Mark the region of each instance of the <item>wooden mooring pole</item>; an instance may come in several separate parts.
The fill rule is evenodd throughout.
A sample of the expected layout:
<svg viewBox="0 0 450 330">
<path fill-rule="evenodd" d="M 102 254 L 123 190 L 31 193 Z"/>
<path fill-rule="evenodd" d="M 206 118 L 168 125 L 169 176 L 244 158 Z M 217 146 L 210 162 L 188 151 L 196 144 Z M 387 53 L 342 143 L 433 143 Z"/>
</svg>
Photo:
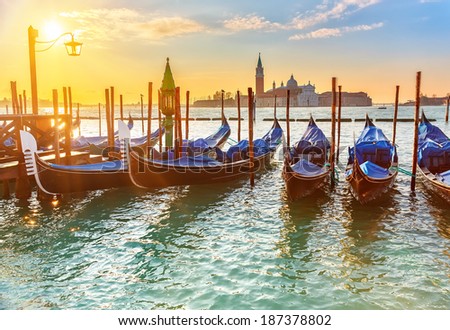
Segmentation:
<svg viewBox="0 0 450 330">
<path fill-rule="evenodd" d="M 26 114 L 27 112 L 27 105 L 26 96 L 26 92 L 27 91 L 23 90 L 23 113 Z"/>
<path fill-rule="evenodd" d="M 63 87 L 63 99 L 64 109 L 64 113 L 66 116 L 69 112 L 68 105 L 68 97 L 67 88 L 65 87 Z"/>
<path fill-rule="evenodd" d="M 66 165 L 71 165 L 71 151 L 72 153 L 71 146 L 72 125 L 72 117 L 68 113 L 65 117 L 64 133 L 65 139 L 64 149 L 65 153 L 65 161 Z"/>
<path fill-rule="evenodd" d="M 53 100 L 54 120 L 54 145 L 55 159 L 55 163 L 58 164 L 60 163 L 60 159 L 59 132 L 59 114 L 58 95 L 58 91 L 55 89 L 53 89 Z"/>
<path fill-rule="evenodd" d="M 143 103 L 143 94 L 140 94 L 140 105 L 141 117 L 142 131 L 142 135 L 144 135 L 144 120 Z"/>
<path fill-rule="evenodd" d="M 102 134 L 102 127 L 101 120 L 102 122 L 101 109 L 101 103 L 98 103 L 98 109 L 99 125 L 99 136 L 103 135 Z"/>
<path fill-rule="evenodd" d="M 120 118 L 123 122 L 124 119 L 123 112 L 123 96 L 121 93 L 119 97 L 120 107 Z"/>
<path fill-rule="evenodd" d="M 253 117 L 254 119 L 253 112 L 253 96 L 252 87 L 248 88 L 248 114 L 249 136 L 249 155 L 250 177 L 250 184 L 253 189 L 255 182 L 254 178 L 255 174 L 254 169 L 255 171 L 254 164 L 254 156 L 253 135 Z"/>
<path fill-rule="evenodd" d="M 19 113 L 22 114 L 23 114 L 23 103 L 22 96 L 23 95 L 19 94 L 19 109 L 20 109 Z"/>
<path fill-rule="evenodd" d="M 448 123 L 449 118 L 449 114 L 450 98 L 450 94 L 447 98 L 446 111 L 445 122 Z"/>
<path fill-rule="evenodd" d="M 162 122 L 161 103 L 161 93 L 159 89 L 158 90 L 158 107 L 157 105 L 158 113 L 158 119 L 159 137 L 159 153 L 162 153 L 162 136 L 161 132 L 162 128 Z"/>
<path fill-rule="evenodd" d="M 396 134 L 397 120 L 398 114 L 399 96 L 399 92 L 400 86 L 397 85 L 396 88 L 395 102 L 394 109 L 393 129 L 393 134 L 392 143 L 395 147 L 396 138 Z"/>
<path fill-rule="evenodd" d="M 175 112 L 174 116 L 175 121 L 174 125 L 175 135 L 175 158 L 179 158 L 181 156 L 182 146 L 182 139 L 181 120 L 181 116 L 180 95 L 180 87 L 176 87 L 175 92 Z"/>
<path fill-rule="evenodd" d="M 341 119 L 342 91 L 342 85 L 339 85 L 338 88 L 338 105 L 337 124 L 337 139 L 336 158 L 336 162 L 338 165 L 339 161 L 340 147 L 341 125 Z"/>
<path fill-rule="evenodd" d="M 73 116 L 73 109 L 72 96 L 71 87 L 68 87 L 68 94 L 69 110 L 70 117 L 72 120 Z M 77 124 L 80 125 L 80 123 Z"/>
<path fill-rule="evenodd" d="M 105 99 L 106 103 L 105 107 L 106 117 L 107 133 L 108 147 L 112 148 L 114 144 L 113 130 L 112 132 L 111 129 L 111 125 L 110 106 L 110 96 L 109 89 L 105 89 Z"/>
<path fill-rule="evenodd" d="M 77 103 L 77 117 L 80 118 L 80 103 Z M 81 136 L 81 123 L 78 123 L 78 136 Z"/>
<path fill-rule="evenodd" d="M 16 82 L 15 81 L 11 81 L 10 83 L 11 89 L 12 104 L 13 110 L 13 114 L 20 114 L 20 110 L 19 105 L 17 94 Z"/>
<path fill-rule="evenodd" d="M 24 128 L 21 120 L 20 122 L 15 128 L 15 134 L 17 138 L 18 143 L 17 144 L 17 149 L 19 156 L 19 162 L 18 169 L 19 173 L 16 179 L 15 190 L 15 197 L 22 200 L 27 199 L 31 196 L 31 187 L 30 182 L 28 178 L 23 152 L 20 139 L 20 130 Z M 9 186 L 4 184 L 4 188 L 9 190 Z"/>
<path fill-rule="evenodd" d="M 332 109 L 331 118 L 331 139 L 330 162 L 331 184 L 333 186 L 334 186 L 335 164 L 336 132 L 336 102 L 337 104 L 336 97 L 336 81 L 337 81 L 336 77 L 332 77 L 332 104 L 331 111 Z"/>
<path fill-rule="evenodd" d="M 414 128 L 414 136 L 412 166 L 411 187 L 411 191 L 414 192 L 416 183 L 417 164 L 418 144 L 418 130 L 419 120 L 420 98 L 420 94 L 421 76 L 421 72 L 419 71 L 416 76 L 416 100 L 415 105 Z"/>
<path fill-rule="evenodd" d="M 221 90 L 221 117 L 223 121 L 224 118 L 224 90 Z"/>
<path fill-rule="evenodd" d="M 110 147 L 114 148 L 114 142 L 115 138 L 114 134 L 115 130 L 114 127 L 115 127 L 114 123 L 115 119 L 115 113 L 114 94 L 114 88 L 112 85 L 110 88 L 110 116 L 111 124 L 112 142 L 112 146 Z"/>
<path fill-rule="evenodd" d="M 149 82 L 148 85 L 148 105 L 147 124 L 147 147 L 146 150 L 148 155 L 149 153 L 149 152 L 151 136 L 152 130 L 151 132 L 152 112 L 152 82 Z"/>
<path fill-rule="evenodd" d="M 241 139 L 241 113 L 240 96 L 240 92 L 238 89 L 237 94 L 237 103 L 238 121 L 237 139 L 238 143 Z"/>
<path fill-rule="evenodd" d="M 180 157 L 181 157 L 182 147 L 183 140 L 182 135 L 182 130 L 181 111 L 181 94 L 180 87 L 176 87 L 176 99 L 175 97 L 176 103 L 175 102 L 176 107 L 176 111 L 178 116 L 178 124 L 177 128 L 178 130 L 179 148 L 179 152 L 177 156 Z"/>
<path fill-rule="evenodd" d="M 186 105 L 185 122 L 185 139 L 188 140 L 189 136 L 189 110 L 190 104 L 189 106 L 190 99 L 189 101 L 190 95 L 190 91 L 186 91 Z"/>
<path fill-rule="evenodd" d="M 274 99 L 274 119 L 278 118 L 277 117 L 277 97 L 275 94 Z"/>
<path fill-rule="evenodd" d="M 286 138 L 287 148 L 291 147 L 290 146 L 290 91 L 288 88 L 287 92 L 286 101 Z"/>
</svg>

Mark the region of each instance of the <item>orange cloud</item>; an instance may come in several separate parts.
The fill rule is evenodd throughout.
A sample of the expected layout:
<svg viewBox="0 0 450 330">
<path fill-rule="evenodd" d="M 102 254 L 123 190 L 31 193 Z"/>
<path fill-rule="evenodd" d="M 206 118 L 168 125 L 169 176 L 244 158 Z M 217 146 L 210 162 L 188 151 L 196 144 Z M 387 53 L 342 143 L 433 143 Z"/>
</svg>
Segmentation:
<svg viewBox="0 0 450 330">
<path fill-rule="evenodd" d="M 173 37 L 200 32 L 206 30 L 205 26 L 191 19 L 176 16 L 164 17 L 154 14 L 150 15 L 142 14 L 135 10 L 124 8 L 118 8 L 114 9 L 92 9 L 84 11 L 64 12 L 59 15 L 70 21 L 74 21 L 79 29 L 79 33 L 85 40 L 109 41 L 121 39 L 129 40 L 134 38 L 137 39 L 151 41 L 156 41 L 166 37 Z"/>
</svg>

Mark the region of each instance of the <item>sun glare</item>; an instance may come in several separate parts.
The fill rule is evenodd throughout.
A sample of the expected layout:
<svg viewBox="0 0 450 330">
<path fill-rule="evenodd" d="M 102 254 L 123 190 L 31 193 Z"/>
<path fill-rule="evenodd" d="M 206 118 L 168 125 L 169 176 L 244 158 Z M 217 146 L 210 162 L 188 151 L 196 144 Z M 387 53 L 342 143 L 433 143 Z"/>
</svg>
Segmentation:
<svg viewBox="0 0 450 330">
<path fill-rule="evenodd" d="M 42 37 L 46 39 L 47 40 L 55 39 L 56 38 L 63 33 L 61 26 L 57 22 L 53 21 L 50 21 L 46 23 L 42 29 L 43 35 Z"/>
</svg>

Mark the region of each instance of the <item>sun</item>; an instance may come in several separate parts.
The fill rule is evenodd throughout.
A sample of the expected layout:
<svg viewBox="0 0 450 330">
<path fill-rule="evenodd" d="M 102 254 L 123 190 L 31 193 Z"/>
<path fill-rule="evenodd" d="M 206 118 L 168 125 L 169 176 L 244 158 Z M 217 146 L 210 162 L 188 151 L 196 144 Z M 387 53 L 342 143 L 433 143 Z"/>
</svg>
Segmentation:
<svg viewBox="0 0 450 330">
<path fill-rule="evenodd" d="M 61 35 L 63 31 L 59 23 L 55 21 L 49 21 L 44 24 L 44 25 L 42 29 L 43 35 L 41 36 L 47 40 L 49 40 L 54 39 Z"/>
</svg>

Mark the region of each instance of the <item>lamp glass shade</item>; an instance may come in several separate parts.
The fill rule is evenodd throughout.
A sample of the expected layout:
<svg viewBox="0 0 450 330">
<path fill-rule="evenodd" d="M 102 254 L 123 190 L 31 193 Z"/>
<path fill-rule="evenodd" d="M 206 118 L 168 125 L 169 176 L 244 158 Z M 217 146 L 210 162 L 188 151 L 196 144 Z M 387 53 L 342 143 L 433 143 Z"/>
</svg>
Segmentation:
<svg viewBox="0 0 450 330">
<path fill-rule="evenodd" d="M 70 56 L 79 56 L 81 53 L 82 43 L 74 41 L 73 38 L 72 39 L 70 42 L 66 42 L 65 45 L 67 53 Z"/>
</svg>

